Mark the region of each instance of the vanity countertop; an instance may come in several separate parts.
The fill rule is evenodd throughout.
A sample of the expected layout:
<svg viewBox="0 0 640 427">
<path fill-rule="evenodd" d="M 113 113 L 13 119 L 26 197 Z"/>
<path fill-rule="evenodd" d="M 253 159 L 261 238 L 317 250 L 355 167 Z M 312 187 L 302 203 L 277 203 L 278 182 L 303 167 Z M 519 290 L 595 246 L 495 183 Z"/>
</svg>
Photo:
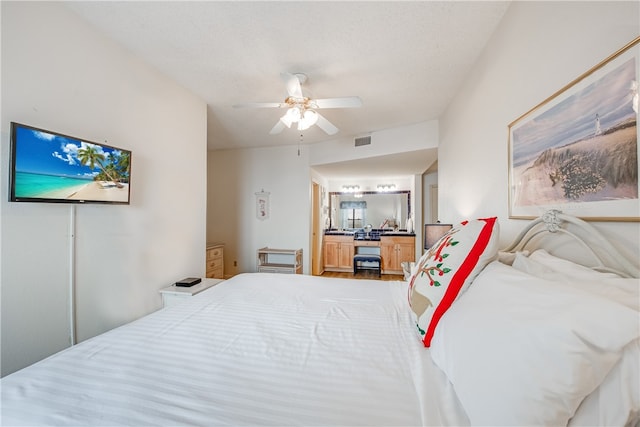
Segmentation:
<svg viewBox="0 0 640 427">
<path fill-rule="evenodd" d="M 370 233 L 371 237 L 368 238 L 361 235 L 365 234 L 361 230 L 355 231 L 350 231 L 344 230 L 340 231 L 336 230 L 325 230 L 323 235 L 340 235 L 349 236 L 353 235 L 356 240 L 379 240 L 379 236 L 415 236 L 414 232 L 409 233 L 409 232 L 400 230 L 396 231 L 390 230 L 373 230 Z"/>
<path fill-rule="evenodd" d="M 381 236 L 407 236 L 412 237 L 410 236 L 415 236 L 415 233 L 413 232 L 410 233 L 406 231 L 386 231 L 381 233 Z"/>
<path fill-rule="evenodd" d="M 325 230 L 324 234 L 327 235 L 355 235 L 355 232 L 345 231 L 327 230 Z"/>
</svg>

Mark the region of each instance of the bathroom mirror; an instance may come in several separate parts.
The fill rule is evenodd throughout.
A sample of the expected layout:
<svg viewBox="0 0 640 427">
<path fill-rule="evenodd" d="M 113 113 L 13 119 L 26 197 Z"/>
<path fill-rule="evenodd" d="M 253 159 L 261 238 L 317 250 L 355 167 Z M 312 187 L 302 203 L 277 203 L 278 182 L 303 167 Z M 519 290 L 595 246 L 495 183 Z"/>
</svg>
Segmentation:
<svg viewBox="0 0 640 427">
<path fill-rule="evenodd" d="M 370 223 L 374 229 L 381 228 L 404 228 L 411 212 L 410 207 L 410 191 L 369 192 L 365 191 L 357 193 L 329 192 L 329 228 L 350 230 L 363 228 Z"/>
</svg>

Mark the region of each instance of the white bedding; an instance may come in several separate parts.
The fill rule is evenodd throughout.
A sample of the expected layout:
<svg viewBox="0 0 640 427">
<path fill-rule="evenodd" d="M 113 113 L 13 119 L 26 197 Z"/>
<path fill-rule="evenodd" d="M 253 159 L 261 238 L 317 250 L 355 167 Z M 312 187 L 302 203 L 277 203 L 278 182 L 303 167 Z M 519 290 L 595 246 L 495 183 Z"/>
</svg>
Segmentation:
<svg viewBox="0 0 640 427">
<path fill-rule="evenodd" d="M 2 425 L 162 426 L 189 425 L 254 425 L 393 426 L 499 424 L 640 425 L 640 297 L 638 279 L 619 279 L 589 274 L 574 281 L 580 271 L 541 253 L 514 263 L 518 269 L 495 262 L 486 267 L 473 284 L 441 319 L 430 350 L 423 346 L 408 305 L 408 282 L 331 279 L 310 276 L 251 273 L 239 275 L 185 301 L 82 343 L 0 380 Z"/>
<path fill-rule="evenodd" d="M 588 396 L 581 403 L 568 425 L 572 426 L 602 425 L 619 426 L 640 426 L 640 339 L 637 339 L 625 347 L 620 360 L 611 370 L 600 385 Z M 513 267 L 543 279 L 560 280 L 564 286 L 570 286 L 576 289 L 617 303 L 640 312 L 640 283 L 637 279 L 623 279 L 614 274 L 598 272 L 554 256 L 543 250 L 537 250 L 530 254 L 518 253 L 514 254 Z M 640 328 L 639 322 L 636 327 Z"/>
<path fill-rule="evenodd" d="M 618 303 L 615 298 L 603 298 L 600 292 L 590 292 L 567 281 L 541 279 L 496 261 L 487 266 L 469 289 L 444 315 L 432 341 L 431 356 L 448 376 L 473 425 L 567 425 L 571 419 L 573 425 L 618 425 L 633 424 L 639 405 L 637 390 L 638 354 L 634 347 L 640 338 L 640 315 L 633 305 Z M 600 286 L 608 286 L 611 281 L 625 281 L 637 286 L 637 279 L 601 279 Z M 592 398 L 594 390 L 600 394 L 596 401 Z M 583 285 L 589 284 L 581 279 Z"/>
<path fill-rule="evenodd" d="M 569 422 L 569 426 L 640 426 L 640 340 L 635 340 L 626 347 L 621 359 L 612 369 L 599 387 L 582 402 L 575 415 Z"/>
<path fill-rule="evenodd" d="M 429 352 L 416 337 L 406 300 L 407 282 L 328 279 L 309 276 L 250 273 L 234 277 L 178 305 L 161 310 L 139 320 L 74 346 L 30 367 L 2 379 L 2 425 L 207 425 L 403 425 L 468 425 L 468 420 L 444 374 L 432 362 Z"/>
</svg>

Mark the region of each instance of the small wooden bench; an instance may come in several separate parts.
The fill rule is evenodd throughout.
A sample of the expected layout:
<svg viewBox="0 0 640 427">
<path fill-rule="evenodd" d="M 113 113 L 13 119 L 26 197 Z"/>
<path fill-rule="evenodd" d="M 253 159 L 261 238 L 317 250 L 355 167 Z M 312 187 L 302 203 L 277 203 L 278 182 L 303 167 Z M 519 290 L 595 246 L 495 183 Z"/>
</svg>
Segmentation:
<svg viewBox="0 0 640 427">
<path fill-rule="evenodd" d="M 379 278 L 381 275 L 381 256 L 376 254 L 356 254 L 353 259 L 354 275 L 360 270 L 377 270 Z M 360 263 L 366 263 L 364 262 L 376 264 L 375 266 L 364 266 L 358 264 Z"/>
</svg>

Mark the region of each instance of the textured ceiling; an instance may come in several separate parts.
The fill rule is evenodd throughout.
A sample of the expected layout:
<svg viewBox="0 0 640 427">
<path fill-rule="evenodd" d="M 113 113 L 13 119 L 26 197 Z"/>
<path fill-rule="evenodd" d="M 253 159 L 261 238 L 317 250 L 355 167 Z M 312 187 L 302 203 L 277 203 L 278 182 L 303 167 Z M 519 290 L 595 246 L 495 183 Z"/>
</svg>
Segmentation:
<svg viewBox="0 0 640 427">
<path fill-rule="evenodd" d="M 208 105 L 208 150 L 298 144 L 301 133 L 293 128 L 274 136 L 268 133 L 283 113 L 280 109 L 234 109 L 231 105 L 244 102 L 282 102 L 286 96 L 285 86 L 279 74 L 283 72 L 303 72 L 309 79 L 302 88 L 305 95 L 318 98 L 360 95 L 364 106 L 356 109 L 325 109 L 320 112 L 341 130 L 331 138 L 315 126 L 304 132 L 304 144 L 364 135 L 370 132 L 436 119 L 442 114 L 507 9 L 509 2 L 468 1 L 346 2 L 303 1 L 274 2 L 170 1 L 127 2 L 104 1 L 79 1 L 64 3 L 108 36 L 203 99 Z"/>
</svg>

